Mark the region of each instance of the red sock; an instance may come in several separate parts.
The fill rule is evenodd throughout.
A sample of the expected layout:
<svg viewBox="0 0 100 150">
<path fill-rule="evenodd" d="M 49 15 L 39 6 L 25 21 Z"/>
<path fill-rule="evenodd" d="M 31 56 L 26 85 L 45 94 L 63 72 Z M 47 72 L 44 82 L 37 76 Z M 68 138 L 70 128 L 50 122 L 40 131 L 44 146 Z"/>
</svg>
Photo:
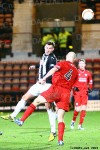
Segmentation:
<svg viewBox="0 0 100 150">
<path fill-rule="evenodd" d="M 78 117 L 79 111 L 78 113 L 75 109 L 74 112 L 73 119 L 71 120 L 76 121 L 77 115 Z"/>
<path fill-rule="evenodd" d="M 65 126 L 64 122 L 60 122 L 59 124 L 58 122 L 58 141 L 61 141 L 59 140 L 63 141 L 63 138 Z"/>
<path fill-rule="evenodd" d="M 29 104 L 31 105 L 27 108 L 22 117 L 22 118 L 19 120 L 24 121 L 35 111 L 36 107 L 32 104 Z"/>
<path fill-rule="evenodd" d="M 86 111 L 84 110 L 82 110 L 80 114 L 80 120 L 79 124 L 82 124 L 86 115 Z"/>
</svg>

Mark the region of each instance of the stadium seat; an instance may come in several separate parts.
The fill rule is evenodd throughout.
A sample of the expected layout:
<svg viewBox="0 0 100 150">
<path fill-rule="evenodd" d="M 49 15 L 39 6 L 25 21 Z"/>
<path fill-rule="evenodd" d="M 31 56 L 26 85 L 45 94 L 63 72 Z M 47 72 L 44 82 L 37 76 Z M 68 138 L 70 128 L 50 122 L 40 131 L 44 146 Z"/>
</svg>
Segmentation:
<svg viewBox="0 0 100 150">
<path fill-rule="evenodd" d="M 4 18 L 4 14 L 0 14 L 0 18 Z"/>
<path fill-rule="evenodd" d="M 28 77 L 21 77 L 20 80 L 20 84 L 24 83 L 28 83 L 27 78 Z"/>
<path fill-rule="evenodd" d="M 20 91 L 22 92 L 26 92 L 28 88 L 27 85 L 27 83 L 21 83 L 20 86 Z"/>
<path fill-rule="evenodd" d="M 28 89 L 30 89 L 33 84 L 31 81 L 28 85 Z"/>
<path fill-rule="evenodd" d="M 87 4 L 81 3 L 81 12 L 85 10 L 84 9 L 88 8 L 87 7 Z"/>
<path fill-rule="evenodd" d="M 93 87 L 95 89 L 100 89 L 100 82 L 96 81 L 95 80 Z"/>
<path fill-rule="evenodd" d="M 19 84 L 19 80 L 21 79 L 17 78 L 13 78 L 12 81 L 12 85 L 15 84 Z"/>
<path fill-rule="evenodd" d="M 29 68 L 28 64 L 22 64 L 21 67 L 22 72 L 24 70 L 28 71 L 29 69 Z"/>
<path fill-rule="evenodd" d="M 17 70 L 15 71 L 20 71 L 20 64 L 14 64 L 13 69 L 13 71 Z"/>
<path fill-rule="evenodd" d="M 0 77 L 4 77 L 4 70 L 1 70 L 0 73 Z"/>
<path fill-rule="evenodd" d="M 7 83 L 11 85 L 11 78 L 8 78 L 8 77 L 4 79 L 4 84 L 8 84 Z"/>
<path fill-rule="evenodd" d="M 10 92 L 11 90 L 11 83 L 5 83 L 4 86 L 3 90 L 6 92 Z"/>
<path fill-rule="evenodd" d="M 93 62 L 93 69 L 100 69 L 100 59 L 94 59 Z"/>
<path fill-rule="evenodd" d="M 96 81 L 100 82 L 100 76 L 95 76 L 93 79 L 94 83 Z"/>
<path fill-rule="evenodd" d="M 0 71 L 4 71 L 5 67 L 5 65 L 1 63 L 0 66 Z"/>
<path fill-rule="evenodd" d="M 3 84 L 0 84 L 0 90 L 2 93 L 3 89 Z"/>
<path fill-rule="evenodd" d="M 12 78 L 12 71 L 9 71 L 9 70 L 5 72 L 4 77 L 7 77 Z"/>
<path fill-rule="evenodd" d="M 0 85 L 4 83 L 4 76 L 0 76 Z"/>
<path fill-rule="evenodd" d="M 0 22 L 0 27 L 3 27 L 4 23 L 2 22 Z"/>
<path fill-rule="evenodd" d="M 89 69 L 93 69 L 93 63 L 92 59 L 86 59 L 86 68 Z"/>
<path fill-rule="evenodd" d="M 18 70 L 13 70 L 13 73 L 12 77 L 15 78 L 20 77 L 20 71 Z"/>
<path fill-rule="evenodd" d="M 100 20 L 100 12 L 95 12 L 95 18 L 96 20 Z"/>
<path fill-rule="evenodd" d="M 26 70 L 21 70 L 21 77 L 28 77 L 28 71 Z"/>
<path fill-rule="evenodd" d="M 100 3 L 97 3 L 95 4 L 96 12 L 100 12 Z"/>
<path fill-rule="evenodd" d="M 33 70 L 29 70 L 29 77 L 32 76 L 36 76 L 36 70 L 35 69 Z"/>
<path fill-rule="evenodd" d="M 36 77 L 34 76 L 32 76 L 28 78 L 28 82 L 34 84 L 36 83 Z"/>
<path fill-rule="evenodd" d="M 12 71 L 12 64 L 8 63 L 10 64 L 6 64 L 5 69 L 5 71 Z"/>
<path fill-rule="evenodd" d="M 0 51 L 3 47 L 3 40 L 0 40 Z"/>
<path fill-rule="evenodd" d="M 0 23 L 3 23 L 4 22 L 4 18 L 0 18 Z"/>
<path fill-rule="evenodd" d="M 13 16 L 11 13 L 9 14 L 5 14 L 4 17 L 7 18 L 12 18 Z"/>
<path fill-rule="evenodd" d="M 21 91 L 20 90 L 19 85 L 19 83 L 13 83 L 12 85 L 12 89 L 10 90 L 17 92 Z"/>
</svg>

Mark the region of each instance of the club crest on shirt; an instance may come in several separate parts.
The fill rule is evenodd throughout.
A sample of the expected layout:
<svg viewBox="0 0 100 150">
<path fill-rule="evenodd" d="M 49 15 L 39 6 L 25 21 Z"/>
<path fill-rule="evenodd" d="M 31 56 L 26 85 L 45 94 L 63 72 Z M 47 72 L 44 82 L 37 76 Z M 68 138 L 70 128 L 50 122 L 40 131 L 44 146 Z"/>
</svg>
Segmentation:
<svg viewBox="0 0 100 150">
<path fill-rule="evenodd" d="M 78 103 L 76 103 L 76 106 L 78 106 Z"/>
</svg>

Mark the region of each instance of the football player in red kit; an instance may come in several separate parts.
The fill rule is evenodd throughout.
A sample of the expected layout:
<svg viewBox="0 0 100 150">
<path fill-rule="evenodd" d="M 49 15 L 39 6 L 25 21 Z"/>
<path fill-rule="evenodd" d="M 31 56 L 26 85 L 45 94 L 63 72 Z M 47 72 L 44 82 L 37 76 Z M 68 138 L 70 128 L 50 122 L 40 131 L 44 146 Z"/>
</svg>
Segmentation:
<svg viewBox="0 0 100 150">
<path fill-rule="evenodd" d="M 53 75 L 52 78 L 52 84 L 50 88 L 46 91 L 40 94 L 27 109 L 20 120 L 18 119 L 15 120 L 15 124 L 16 123 L 20 126 L 22 126 L 24 122 L 35 110 L 37 105 L 49 102 L 54 102 L 54 100 L 58 109 L 58 145 L 63 145 L 63 137 L 65 125 L 64 122 L 64 117 L 65 111 L 67 111 L 69 110 L 70 96 L 70 92 L 72 88 L 78 77 L 78 73 L 77 69 L 74 65 L 73 63 L 76 58 L 76 56 L 74 52 L 69 52 L 66 56 L 66 61 L 62 61 L 57 63 L 43 78 L 39 82 L 42 84 L 44 84 L 46 80 L 49 76 Z"/>
<path fill-rule="evenodd" d="M 86 110 L 88 99 L 88 93 L 92 91 L 93 86 L 92 75 L 89 71 L 85 69 L 86 63 L 84 59 L 80 59 L 79 62 L 78 67 L 79 65 L 78 74 L 78 79 L 74 86 L 73 90 L 73 94 L 75 101 L 74 105 L 75 104 L 74 108 L 75 107 L 72 121 L 71 122 L 71 126 L 70 124 L 71 129 L 74 129 L 75 122 L 77 117 L 80 111 L 80 118 L 78 128 L 80 130 L 84 130 L 84 128 L 82 128 L 82 126 L 84 119 L 86 115 Z"/>
</svg>

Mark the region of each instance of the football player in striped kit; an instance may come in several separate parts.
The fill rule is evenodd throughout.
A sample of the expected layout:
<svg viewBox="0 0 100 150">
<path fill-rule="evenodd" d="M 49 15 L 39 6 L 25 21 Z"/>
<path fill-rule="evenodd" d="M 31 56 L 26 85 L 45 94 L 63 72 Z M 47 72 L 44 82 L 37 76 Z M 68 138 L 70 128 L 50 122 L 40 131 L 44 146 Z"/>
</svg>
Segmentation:
<svg viewBox="0 0 100 150">
<path fill-rule="evenodd" d="M 78 79 L 76 83 L 74 84 L 73 91 L 74 101 L 75 99 L 74 105 L 75 109 L 74 110 L 73 118 L 71 122 L 71 126 L 70 124 L 71 129 L 74 129 L 75 124 L 77 116 L 78 116 L 78 115 L 80 111 L 80 118 L 78 128 L 80 130 L 84 130 L 84 127 L 83 129 L 82 125 L 84 121 L 84 119 L 86 115 L 86 110 L 88 99 L 88 92 L 89 94 L 92 90 L 93 86 L 92 74 L 89 71 L 85 69 L 86 64 L 85 59 L 80 59 L 78 65 L 79 66 L 78 73 Z"/>
<path fill-rule="evenodd" d="M 28 100 L 34 97 L 34 96 L 38 96 L 41 93 L 45 91 L 51 86 L 52 80 L 52 76 L 50 76 L 46 81 L 46 83 L 44 84 L 40 84 L 37 80 L 36 84 L 35 84 L 23 95 L 21 99 L 16 106 L 15 109 L 10 115 L 2 116 L 0 117 L 6 120 L 10 120 L 14 121 L 14 120 L 18 114 L 25 106 Z M 45 76 L 47 74 L 49 70 L 55 66 L 57 61 L 56 57 L 53 53 L 55 47 L 55 43 L 51 41 L 49 41 L 45 44 L 44 48 L 45 52 L 43 55 L 41 61 L 40 59 L 39 72 L 39 76 L 38 80 L 39 80 Z M 49 138 L 48 142 L 49 141 L 55 140 L 54 139 L 56 135 L 56 113 L 52 108 L 52 107 L 50 103 L 46 103 L 45 105 L 48 113 L 50 124 L 51 130 Z M 30 66 L 29 70 L 30 69 L 36 69 L 34 68 L 38 66 L 36 66 Z"/>
</svg>

